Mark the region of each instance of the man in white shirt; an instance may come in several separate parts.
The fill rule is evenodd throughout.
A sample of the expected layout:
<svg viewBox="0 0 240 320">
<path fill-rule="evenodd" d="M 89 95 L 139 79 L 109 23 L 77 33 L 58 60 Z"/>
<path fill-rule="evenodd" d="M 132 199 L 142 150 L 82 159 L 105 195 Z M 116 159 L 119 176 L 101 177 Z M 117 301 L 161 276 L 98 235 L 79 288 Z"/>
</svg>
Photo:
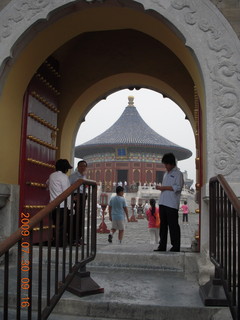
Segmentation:
<svg viewBox="0 0 240 320">
<path fill-rule="evenodd" d="M 87 162 L 84 160 L 82 159 L 78 161 L 78 163 L 77 168 L 74 173 L 72 173 L 69 177 L 69 181 L 71 185 L 76 182 L 76 181 L 80 179 L 84 179 L 86 178 Z M 83 186 L 80 186 L 80 193 L 83 193 Z"/>
<path fill-rule="evenodd" d="M 76 213 L 73 217 L 73 244 L 83 244 L 84 242 L 82 239 L 82 231 L 84 224 L 84 222 L 85 201 L 83 201 L 83 197 L 84 188 L 82 184 L 79 189 L 80 194 L 79 205 L 79 214 L 79 220 L 78 233 L 79 239 L 80 240 L 76 239 L 77 234 L 76 229 L 76 224 L 77 220 L 76 217 Z M 75 183 L 77 180 L 86 178 L 87 162 L 82 159 L 78 161 L 78 163 L 77 168 L 74 173 L 69 176 L 69 181 L 71 185 Z M 87 196 L 87 194 L 85 194 L 85 198 L 84 200 L 86 200 Z"/>
<path fill-rule="evenodd" d="M 56 171 L 50 175 L 47 184 L 49 188 L 50 197 L 50 201 L 52 201 L 56 198 L 67 189 L 71 186 L 70 185 L 68 177 L 66 174 L 68 170 L 72 168 L 67 159 L 58 159 L 55 166 L 56 167 Z M 59 246 L 63 246 L 63 226 L 64 216 L 63 218 L 64 210 L 64 203 L 63 201 L 60 205 L 59 236 Z M 57 210 L 54 210 L 52 213 L 53 222 L 56 227 L 57 215 Z M 67 206 L 69 210 L 70 208 L 70 200 L 68 197 L 67 202 Z M 56 229 L 54 229 L 54 241 L 56 241 Z"/>
<path fill-rule="evenodd" d="M 180 171 L 176 166 L 175 156 L 171 153 L 163 155 L 162 162 L 165 166 L 167 171 L 164 175 L 162 185 L 160 186 L 156 186 L 156 189 L 161 191 L 159 201 L 160 225 L 160 240 L 158 249 L 153 251 L 166 251 L 167 243 L 168 227 L 169 229 L 172 247 L 169 251 L 180 252 L 180 227 L 178 221 L 178 213 L 180 201 L 181 192 L 184 184 L 183 175 Z"/>
</svg>

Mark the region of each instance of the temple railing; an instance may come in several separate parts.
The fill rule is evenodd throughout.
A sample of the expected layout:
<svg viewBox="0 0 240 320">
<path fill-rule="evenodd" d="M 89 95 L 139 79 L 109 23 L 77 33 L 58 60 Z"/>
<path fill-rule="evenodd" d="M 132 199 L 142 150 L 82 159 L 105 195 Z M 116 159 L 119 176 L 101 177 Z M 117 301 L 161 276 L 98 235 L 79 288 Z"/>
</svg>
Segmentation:
<svg viewBox="0 0 240 320">
<path fill-rule="evenodd" d="M 90 273 L 86 271 L 86 264 L 93 260 L 96 254 L 96 231 L 97 197 L 97 186 L 95 181 L 80 179 L 30 219 L 28 211 L 20 213 L 21 227 L 7 239 L 0 244 L 0 256 L 1 262 L 0 275 L 2 284 L 0 302 L 3 311 L 0 317 L 5 320 L 10 319 L 47 319 L 65 291 L 66 290 L 81 296 L 87 294 L 104 292 L 90 277 Z M 33 230 L 38 230 L 37 245 L 34 245 L 36 236 Z M 84 284 L 81 282 L 84 277 Z"/>
<path fill-rule="evenodd" d="M 240 277 L 239 269 L 240 265 L 240 236 L 240 202 L 235 194 L 225 179 L 221 174 L 216 177 L 210 179 L 209 188 L 210 212 L 210 258 L 215 267 L 215 277 L 212 283 L 212 289 L 208 291 L 217 293 L 212 304 L 219 305 L 229 305 L 233 319 L 240 319 L 240 293 L 239 289 Z M 218 281 L 220 281 L 225 293 L 225 302 L 223 297 L 217 296 L 220 290 L 217 290 Z"/>
</svg>

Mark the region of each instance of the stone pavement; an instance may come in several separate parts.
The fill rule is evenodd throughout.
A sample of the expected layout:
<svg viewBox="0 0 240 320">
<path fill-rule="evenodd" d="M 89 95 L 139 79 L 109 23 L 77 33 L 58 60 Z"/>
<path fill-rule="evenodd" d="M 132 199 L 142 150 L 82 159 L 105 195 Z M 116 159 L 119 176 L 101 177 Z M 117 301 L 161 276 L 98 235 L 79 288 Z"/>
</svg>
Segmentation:
<svg viewBox="0 0 240 320">
<path fill-rule="evenodd" d="M 148 228 L 148 221 L 145 219 L 139 219 L 138 222 L 132 222 L 126 223 L 126 228 L 123 241 L 124 246 L 129 246 L 133 245 L 134 246 L 138 244 L 150 244 L 150 238 Z M 194 240 L 195 232 L 198 231 L 199 214 L 191 213 L 189 216 L 189 223 L 187 224 L 182 222 L 182 214 L 179 214 L 179 221 L 181 232 L 181 250 L 186 251 L 191 250 L 192 241 Z M 103 234 L 97 233 L 97 242 L 98 248 L 102 248 L 104 246 L 109 244 L 107 240 L 108 236 L 107 234 Z M 109 219 L 108 214 L 105 218 L 105 222 L 108 228 L 111 229 L 111 221 Z M 113 244 L 118 244 L 117 236 L 117 232 L 113 239 Z M 102 218 L 98 217 L 97 222 L 97 226 L 99 226 Z M 168 236 L 168 246 L 171 247 L 170 240 Z M 152 245 L 153 248 L 157 247 L 157 245 Z M 131 216 L 130 209 L 129 211 L 129 216 Z"/>
</svg>

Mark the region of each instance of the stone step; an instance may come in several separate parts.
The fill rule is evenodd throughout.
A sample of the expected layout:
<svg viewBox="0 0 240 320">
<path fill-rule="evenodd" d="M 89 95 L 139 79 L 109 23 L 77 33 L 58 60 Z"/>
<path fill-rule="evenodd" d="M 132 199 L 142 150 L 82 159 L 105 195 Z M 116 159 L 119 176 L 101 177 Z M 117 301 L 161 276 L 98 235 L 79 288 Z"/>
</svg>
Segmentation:
<svg viewBox="0 0 240 320">
<path fill-rule="evenodd" d="M 53 313 L 48 317 L 48 320 L 99 320 L 109 320 L 109 318 L 104 317 L 98 317 L 75 315 L 70 315 Z M 220 310 L 213 314 L 211 320 L 232 320 L 232 317 L 230 313 L 229 308 L 221 308 Z M 16 310 L 11 309 L 13 310 L 9 310 L 9 314 L 8 315 L 10 320 L 12 319 L 16 319 Z M 27 313 L 22 313 L 21 318 L 21 320 L 28 320 L 28 316 Z M 32 319 L 37 319 L 37 313 L 33 311 L 32 315 Z M 113 320 L 129 320 L 129 318 L 116 318 Z M 3 319 L 3 313 L 1 309 L 0 312 L 0 319 Z M 144 319 L 150 319 L 148 318 L 144 318 Z"/>
<path fill-rule="evenodd" d="M 48 318 L 48 320 L 90 320 L 109 320 L 109 318 L 95 317 L 89 317 L 77 315 L 72 315 L 60 314 L 52 313 Z M 12 309 L 10 309 L 8 314 L 9 320 L 16 319 L 16 310 Z M 21 320 L 29 320 L 27 312 L 22 312 L 21 316 Z M 32 319 L 37 319 L 37 312 L 32 312 Z M 0 310 L 0 319 L 3 319 L 3 312 L 4 311 Z M 129 320 L 127 319 L 120 319 L 123 320 Z"/>
<path fill-rule="evenodd" d="M 69 292 L 65 292 L 60 301 L 59 301 L 49 319 L 54 320 L 68 319 L 69 320 L 86 320 L 90 319 L 103 320 L 177 320 L 210 320 L 219 318 L 212 318 L 223 308 L 215 307 L 205 307 L 202 302 L 199 295 L 199 287 L 197 282 L 193 280 L 187 280 L 183 273 L 177 272 L 166 272 L 148 269 L 136 269 L 91 267 L 91 276 L 98 285 L 104 288 L 104 293 L 83 297 L 79 297 Z M 37 288 L 33 288 L 34 297 L 32 303 L 33 310 L 36 310 L 37 302 Z M 16 293 L 13 293 L 10 299 L 10 303 L 14 303 Z M 23 313 L 20 320 L 25 320 Z M 45 291 L 42 295 L 45 296 Z"/>
<path fill-rule="evenodd" d="M 86 266 L 89 267 L 95 266 L 114 268 L 149 269 L 163 271 L 182 272 L 188 274 L 196 275 L 198 271 L 197 260 L 200 254 L 187 251 L 183 252 L 153 252 L 153 246 L 148 244 L 139 246 L 139 245 L 110 245 L 98 249 L 95 259 Z M 33 256 L 36 264 L 38 257 L 38 252 L 37 248 L 33 249 Z M 43 255 L 43 260 L 45 264 L 47 260 L 47 248 L 44 246 Z M 52 248 L 51 261 L 53 264 L 55 261 L 55 248 Z M 59 261 L 62 261 L 63 250 L 61 247 L 59 250 Z M 68 261 L 69 253 L 69 248 L 66 251 L 66 261 Z M 73 250 L 72 255 L 73 262 L 75 258 L 75 250 Z M 79 254 L 81 251 L 79 248 Z"/>
<path fill-rule="evenodd" d="M 48 319 L 49 320 L 67 320 L 65 319 L 70 320 L 109 320 L 109 318 L 97 317 L 85 317 L 85 316 L 83 317 L 79 315 L 73 316 L 69 315 L 68 314 L 66 318 L 66 315 L 56 314 L 51 314 Z M 121 320 L 130 320 L 128 319 L 118 319 Z M 118 320 L 117 318 L 116 320 Z M 223 320 L 225 320 L 224 318 Z"/>
<path fill-rule="evenodd" d="M 186 279 L 182 273 L 176 272 L 164 272 L 155 270 L 127 269 L 92 267 L 91 276 L 105 291 L 104 293 L 80 298 L 68 292 L 65 293 L 55 308 L 54 313 L 78 316 L 77 315 L 92 317 L 102 317 L 105 319 L 118 320 L 122 319 L 127 320 L 194 320 L 209 320 L 223 308 L 216 307 L 205 307 L 202 302 L 199 295 L 199 287 L 196 281 Z"/>
<path fill-rule="evenodd" d="M 199 285 L 195 278 L 189 279 L 183 272 L 163 271 L 152 268 L 130 268 L 124 267 L 118 268 L 115 266 L 111 268 L 107 266 L 92 266 L 88 269 L 91 271 L 91 277 L 99 286 L 104 288 L 104 293 L 83 297 L 79 297 L 69 292 L 65 292 L 61 299 L 58 303 L 49 319 L 56 320 L 66 319 L 71 320 L 86 320 L 90 319 L 103 320 L 167 320 L 208 320 L 213 319 L 217 320 L 216 315 L 223 309 L 218 307 L 205 307 L 202 302 L 199 293 Z M 10 298 L 10 303 L 13 308 L 16 297 L 16 281 L 10 277 L 10 287 L 12 294 Z M 33 299 L 32 308 L 36 311 L 37 301 L 37 285 L 34 281 L 33 290 Z M 43 289 L 43 297 L 46 297 L 46 287 L 44 284 Z M 33 265 L 34 277 L 37 272 L 37 266 Z M 46 273 L 44 268 L 43 273 L 43 279 L 45 282 Z M 156 256 L 159 258 L 170 253 L 161 254 Z M 185 253 L 176 253 L 177 257 Z M 15 271 L 15 269 L 10 272 L 11 276 Z M 23 315 L 20 320 L 25 320 Z M 3 305 L 2 298 L 0 304 Z M 120 254 L 116 251 L 116 255 Z"/>
<path fill-rule="evenodd" d="M 186 275 L 197 276 L 198 270 L 197 260 L 200 254 L 186 251 L 184 252 L 154 252 L 153 250 L 154 246 L 147 244 L 139 246 L 139 245 L 132 246 L 126 245 L 109 245 L 102 248 L 98 250 L 96 257 L 87 267 L 96 266 L 114 268 L 119 268 L 144 269 L 162 271 L 181 272 Z"/>
<path fill-rule="evenodd" d="M 212 318 L 209 319 L 213 320 L 232 320 L 232 317 L 229 308 L 220 308 L 222 309 L 213 314 Z M 82 317 L 78 315 L 76 316 L 67 315 L 67 320 L 109 320 L 109 318 L 89 317 Z M 48 319 L 49 320 L 66 320 L 66 315 L 56 314 L 51 314 Z M 117 318 L 113 320 L 130 320 L 129 319 Z M 173 319 L 178 319 L 175 315 L 175 318 Z M 144 318 L 144 320 L 146 319 L 150 319 L 148 318 Z M 168 320 L 168 318 L 164 318 L 167 320 Z"/>
</svg>

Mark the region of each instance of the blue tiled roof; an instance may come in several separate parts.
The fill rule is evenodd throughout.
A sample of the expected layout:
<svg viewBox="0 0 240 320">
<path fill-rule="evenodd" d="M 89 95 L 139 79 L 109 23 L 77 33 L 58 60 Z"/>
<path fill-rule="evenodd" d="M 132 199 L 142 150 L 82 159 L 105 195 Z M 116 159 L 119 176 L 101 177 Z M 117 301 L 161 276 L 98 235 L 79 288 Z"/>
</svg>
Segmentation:
<svg viewBox="0 0 240 320">
<path fill-rule="evenodd" d="M 124 111 L 118 120 L 108 129 L 104 132 L 98 136 L 76 147 L 75 154 L 77 157 L 84 156 L 88 154 L 87 150 L 93 149 L 93 147 L 97 149 L 100 147 L 104 147 L 123 146 L 127 146 L 142 147 L 146 150 L 147 147 L 153 147 L 158 149 L 158 152 L 161 152 L 161 149 L 168 150 L 167 152 L 172 152 L 176 155 L 179 160 L 189 158 L 192 154 L 190 150 L 183 148 L 176 144 L 163 137 L 156 132 L 147 125 L 138 112 L 135 106 L 127 106 Z M 178 157 L 176 153 L 180 153 Z M 92 151 L 90 152 L 92 155 Z"/>
</svg>

